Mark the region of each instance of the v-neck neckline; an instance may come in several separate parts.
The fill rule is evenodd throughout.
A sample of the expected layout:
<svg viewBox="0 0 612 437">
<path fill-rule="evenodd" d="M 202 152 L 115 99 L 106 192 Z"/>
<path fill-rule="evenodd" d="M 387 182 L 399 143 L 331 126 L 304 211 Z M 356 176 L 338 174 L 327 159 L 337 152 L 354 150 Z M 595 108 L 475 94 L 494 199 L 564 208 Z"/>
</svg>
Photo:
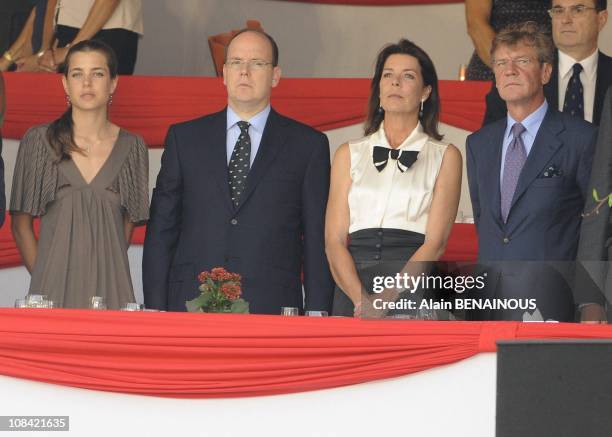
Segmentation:
<svg viewBox="0 0 612 437">
<path fill-rule="evenodd" d="M 96 173 L 89 182 L 85 178 L 81 170 L 76 163 L 72 158 L 70 159 L 76 171 L 80 178 L 85 184 L 87 186 L 91 186 L 93 182 L 94 182 L 107 166 L 116 149 L 123 132 L 123 128 L 119 128 L 118 134 L 110 152 L 105 160 Z"/>
</svg>

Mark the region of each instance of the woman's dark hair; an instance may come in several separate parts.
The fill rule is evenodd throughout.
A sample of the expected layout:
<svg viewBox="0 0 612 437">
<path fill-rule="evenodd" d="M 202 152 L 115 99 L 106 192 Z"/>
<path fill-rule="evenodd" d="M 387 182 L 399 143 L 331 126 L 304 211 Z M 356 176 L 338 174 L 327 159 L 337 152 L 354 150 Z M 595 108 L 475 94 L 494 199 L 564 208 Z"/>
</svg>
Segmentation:
<svg viewBox="0 0 612 437">
<path fill-rule="evenodd" d="M 76 144 L 74 140 L 73 131 L 72 108 L 71 104 L 61 117 L 50 124 L 47 130 L 46 137 L 55 153 L 57 162 L 66 159 L 70 159 L 70 152 L 82 153 L 82 151 Z M 85 40 L 71 46 L 66 56 L 64 63 L 60 66 L 60 70 L 67 78 L 69 69 L 71 57 L 76 53 L 81 52 L 99 52 L 105 56 L 111 79 L 116 79 L 118 72 L 118 64 L 116 55 L 112 48 L 102 41 L 96 40 Z"/>
<path fill-rule="evenodd" d="M 371 90 L 368 105 L 368 111 L 365 126 L 365 135 L 369 135 L 377 131 L 384 118 L 384 111 L 380 106 L 380 83 L 385 63 L 388 57 L 394 54 L 402 54 L 411 56 L 417 59 L 421 69 L 424 85 L 431 87 L 431 92 L 429 98 L 424 102 L 422 114 L 419 117 L 425 133 L 436 140 L 440 140 L 444 137 L 438 132 L 438 126 L 440 107 L 440 101 L 438 89 L 438 80 L 434 65 L 427 53 L 411 41 L 402 38 L 397 44 L 390 44 L 384 47 L 380 52 L 377 57 L 374 76 L 371 82 Z"/>
</svg>

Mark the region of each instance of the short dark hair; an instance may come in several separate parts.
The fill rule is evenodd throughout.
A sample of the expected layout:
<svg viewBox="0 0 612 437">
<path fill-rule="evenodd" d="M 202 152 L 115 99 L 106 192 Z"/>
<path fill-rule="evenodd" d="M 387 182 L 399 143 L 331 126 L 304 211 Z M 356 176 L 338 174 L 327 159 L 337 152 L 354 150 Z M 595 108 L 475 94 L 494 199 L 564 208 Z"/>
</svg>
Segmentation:
<svg viewBox="0 0 612 437">
<path fill-rule="evenodd" d="M 380 83 L 385 63 L 389 56 L 396 54 L 404 54 L 416 58 L 420 66 L 424 84 L 431 87 L 431 92 L 429 98 L 424 102 L 422 114 L 420 118 L 424 132 L 436 140 L 441 140 L 443 136 L 438 132 L 438 126 L 440 107 L 440 101 L 438 89 L 438 80 L 436 71 L 432 61 L 426 52 L 414 43 L 406 39 L 401 39 L 398 43 L 386 45 L 379 53 L 377 57 L 374 75 L 371 82 L 371 87 L 368 105 L 367 119 L 365 125 L 365 135 L 369 135 L 377 131 L 384 118 L 384 111 L 380 111 Z"/>
<path fill-rule="evenodd" d="M 244 33 L 251 32 L 258 34 L 266 38 L 271 45 L 272 53 L 272 64 L 275 68 L 278 64 L 279 56 L 279 51 L 278 46 L 274 39 L 270 35 L 264 31 L 259 29 L 244 28 L 239 31 L 235 34 L 232 37 L 225 48 L 224 62 L 228 61 L 227 60 L 227 54 L 230 46 L 234 39 L 240 35 Z"/>
<path fill-rule="evenodd" d="M 594 0 L 596 10 L 598 11 L 602 11 L 607 9 L 607 0 Z M 549 3 L 549 7 L 552 7 L 552 4 L 553 0 L 550 0 Z"/>
<path fill-rule="evenodd" d="M 499 46 L 514 46 L 521 42 L 528 46 L 536 48 L 539 62 L 552 64 L 554 60 L 554 45 L 551 37 L 536 23 L 532 21 L 527 22 L 512 24 L 504 28 L 494 37 L 490 51 L 492 59 L 495 52 Z"/>
</svg>

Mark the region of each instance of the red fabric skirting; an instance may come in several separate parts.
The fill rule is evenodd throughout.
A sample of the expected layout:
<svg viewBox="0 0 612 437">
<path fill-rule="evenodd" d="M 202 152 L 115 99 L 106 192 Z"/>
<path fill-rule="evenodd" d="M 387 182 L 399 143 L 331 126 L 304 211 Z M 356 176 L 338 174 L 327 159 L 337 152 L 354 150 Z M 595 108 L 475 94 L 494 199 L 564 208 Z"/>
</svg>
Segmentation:
<svg viewBox="0 0 612 437">
<path fill-rule="evenodd" d="M 168 397 L 203 398 L 271 395 L 336 387 L 405 375 L 441 365 L 453 363 L 482 352 L 495 352 L 495 340 L 528 339 L 579 339 L 612 338 L 612 325 L 524 324 L 513 322 L 458 322 L 368 321 L 344 318 L 317 318 L 269 316 L 172 313 L 126 313 L 111 311 L 12 309 L 0 309 L 0 374 L 15 377 L 89 389 Z"/>
<path fill-rule="evenodd" d="M 352 5 L 373 6 L 388 6 L 411 5 L 439 4 L 452 3 L 463 3 L 465 0 L 281 0 L 284 1 L 289 1 L 305 3 L 334 4 Z"/>
<path fill-rule="evenodd" d="M 477 256 L 477 236 L 474 225 L 464 224 L 455 224 L 451 233 L 445 254 L 442 259 L 445 261 L 475 261 Z M 22 260 L 17 248 L 10 229 L 10 221 L 11 217 L 7 213 L 4 226 L 0 230 L 0 269 L 9 267 L 13 267 L 23 265 Z M 143 245 L 146 229 L 144 226 L 135 228 L 132 239 L 132 244 Z M 35 230 L 38 231 L 38 220 L 35 223 Z"/>
<path fill-rule="evenodd" d="M 162 147 L 167 130 L 170 124 L 191 119 L 222 109 L 226 103 L 226 92 L 221 79 L 200 77 L 169 77 L 125 76 L 120 79 L 111 110 L 111 116 L 114 122 L 131 131 L 142 135 L 149 147 Z M 370 79 L 307 79 L 283 78 L 273 93 L 272 102 L 277 111 L 323 131 L 364 122 L 370 83 Z M 47 122 L 59 117 L 66 108 L 66 102 L 59 75 L 47 74 L 5 73 L 7 107 L 3 135 L 7 138 L 21 138 L 26 130 L 34 125 Z M 477 130 L 481 124 L 485 108 L 484 98 L 490 87 L 490 82 L 440 81 L 440 92 L 442 103 L 441 122 L 471 131 Z"/>
</svg>

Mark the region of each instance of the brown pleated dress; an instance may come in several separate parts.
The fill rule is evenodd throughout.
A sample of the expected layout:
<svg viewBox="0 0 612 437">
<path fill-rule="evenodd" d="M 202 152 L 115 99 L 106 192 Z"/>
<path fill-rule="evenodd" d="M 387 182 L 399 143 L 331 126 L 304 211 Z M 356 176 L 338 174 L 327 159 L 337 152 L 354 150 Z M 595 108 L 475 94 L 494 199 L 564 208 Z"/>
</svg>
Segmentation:
<svg viewBox="0 0 612 437">
<path fill-rule="evenodd" d="M 59 308 L 87 308 L 92 296 L 105 296 L 109 309 L 118 309 L 126 303 L 135 301 L 127 256 L 128 243 L 125 238 L 124 216 L 137 225 L 148 220 L 149 209 L 148 190 L 148 150 L 142 138 L 120 129 L 117 140 L 108 158 L 92 181 L 88 185 L 73 160 L 52 161 L 55 154 L 46 138 L 47 124 L 30 128 L 21 141 L 15 167 L 10 206 L 11 213 L 20 212 L 40 217 L 40 234 L 29 292 L 48 295 Z"/>
</svg>

